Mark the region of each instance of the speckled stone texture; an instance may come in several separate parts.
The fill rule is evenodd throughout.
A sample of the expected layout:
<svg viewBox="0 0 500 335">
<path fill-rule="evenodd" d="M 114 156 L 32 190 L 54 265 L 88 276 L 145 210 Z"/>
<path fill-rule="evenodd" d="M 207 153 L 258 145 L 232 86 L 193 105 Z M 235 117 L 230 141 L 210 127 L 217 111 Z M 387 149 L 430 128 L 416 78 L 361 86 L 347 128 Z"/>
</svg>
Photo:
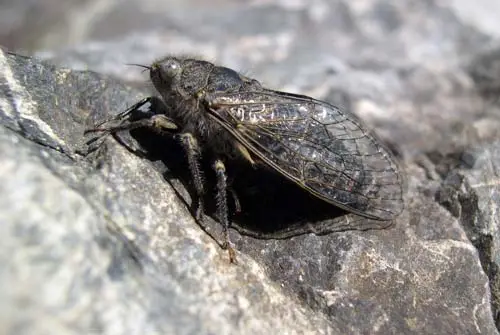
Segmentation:
<svg viewBox="0 0 500 335">
<path fill-rule="evenodd" d="M 214 1 L 97 0 L 77 1 L 16 1 L 0 3 L 0 44 L 17 54 L 0 52 L 0 251 L 0 334 L 497 334 L 500 321 L 499 233 L 500 89 L 500 7 L 495 0 L 470 3 L 465 1 Z M 203 228 L 190 215 L 191 189 L 182 176 L 182 155 L 161 155 L 163 146 L 148 156 L 133 154 L 110 136 L 96 153 L 86 157 L 83 130 L 92 122 L 109 118 L 152 92 L 145 73 L 124 63 L 148 63 L 166 54 L 194 54 L 241 71 L 272 88 L 308 95 L 334 103 L 357 114 L 396 151 L 408 176 L 407 209 L 388 229 L 338 231 L 324 236 L 304 235 L 282 240 L 261 240 L 230 231 L 238 252 L 239 265 L 229 265 L 226 252 L 219 247 L 220 226 L 211 219 Z M 255 211 L 259 206 L 243 203 L 242 208 Z"/>
</svg>

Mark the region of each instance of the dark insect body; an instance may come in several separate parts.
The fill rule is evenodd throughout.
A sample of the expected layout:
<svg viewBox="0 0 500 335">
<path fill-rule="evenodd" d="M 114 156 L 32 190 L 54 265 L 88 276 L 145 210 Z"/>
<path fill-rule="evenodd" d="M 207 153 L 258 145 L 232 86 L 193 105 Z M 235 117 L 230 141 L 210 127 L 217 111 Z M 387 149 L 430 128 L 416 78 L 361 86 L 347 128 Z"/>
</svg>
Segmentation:
<svg viewBox="0 0 500 335">
<path fill-rule="evenodd" d="M 186 153 L 190 171 L 198 199 L 195 218 L 202 220 L 204 211 L 203 195 L 205 191 L 202 172 L 200 166 L 200 157 L 206 155 L 212 158 L 217 180 L 217 216 L 225 231 L 225 246 L 229 251 L 231 261 L 235 261 L 235 254 L 228 236 L 230 221 L 228 216 L 226 170 L 224 163 L 228 160 L 240 159 L 257 167 L 266 166 L 290 180 L 318 198 L 342 209 L 373 220 L 392 220 L 401 213 L 404 207 L 403 194 L 403 177 L 395 159 L 380 143 L 373 134 L 369 133 L 356 117 L 329 104 L 309 97 L 266 89 L 258 81 L 246 77 L 229 68 L 217 66 L 209 62 L 187 58 L 167 57 L 146 67 L 150 72 L 150 78 L 161 97 L 148 97 L 117 116 L 120 125 L 90 129 L 87 132 L 101 131 L 111 133 L 143 127 L 148 127 L 177 137 Z M 162 108 L 152 108 L 151 113 L 141 119 L 127 119 L 130 113 L 149 103 Z"/>
</svg>

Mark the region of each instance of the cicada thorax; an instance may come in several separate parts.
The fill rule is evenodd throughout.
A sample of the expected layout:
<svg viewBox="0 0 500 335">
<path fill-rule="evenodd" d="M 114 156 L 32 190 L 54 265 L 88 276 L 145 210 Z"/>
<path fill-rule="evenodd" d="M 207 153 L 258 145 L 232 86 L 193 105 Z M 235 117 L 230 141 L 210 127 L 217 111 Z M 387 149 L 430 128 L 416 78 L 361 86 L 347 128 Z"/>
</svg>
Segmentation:
<svg viewBox="0 0 500 335">
<path fill-rule="evenodd" d="M 210 108 L 205 97 L 215 94 L 222 93 L 237 92 L 246 84 L 237 72 L 228 68 L 215 66 L 207 62 L 186 60 L 182 67 L 183 71 L 171 84 L 173 89 L 160 91 L 167 106 L 170 110 L 169 115 L 173 117 L 180 128 L 180 132 L 190 134 L 199 142 L 200 150 L 207 154 L 221 158 L 225 157 L 230 158 L 241 157 L 242 149 L 234 137 L 209 115 Z"/>
</svg>

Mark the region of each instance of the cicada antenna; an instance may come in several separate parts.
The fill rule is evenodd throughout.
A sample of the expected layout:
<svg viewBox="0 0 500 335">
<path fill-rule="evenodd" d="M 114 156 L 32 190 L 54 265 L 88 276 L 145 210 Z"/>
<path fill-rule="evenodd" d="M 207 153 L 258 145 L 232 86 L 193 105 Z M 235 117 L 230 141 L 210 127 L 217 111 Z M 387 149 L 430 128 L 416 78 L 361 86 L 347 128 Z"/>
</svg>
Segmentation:
<svg viewBox="0 0 500 335">
<path fill-rule="evenodd" d="M 143 72 L 147 70 L 151 70 L 151 67 L 149 66 L 144 65 L 135 63 L 128 63 L 125 65 L 136 66 L 144 68 L 145 69 L 141 72 Z"/>
</svg>

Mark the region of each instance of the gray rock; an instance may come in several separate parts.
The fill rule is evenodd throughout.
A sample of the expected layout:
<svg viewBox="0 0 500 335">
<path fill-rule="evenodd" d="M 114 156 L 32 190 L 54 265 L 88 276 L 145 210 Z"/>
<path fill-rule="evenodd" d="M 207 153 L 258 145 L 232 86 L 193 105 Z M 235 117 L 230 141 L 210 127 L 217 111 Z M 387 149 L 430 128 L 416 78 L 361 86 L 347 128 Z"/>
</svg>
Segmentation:
<svg viewBox="0 0 500 335">
<path fill-rule="evenodd" d="M 265 333 L 279 328 L 285 332 L 356 333 L 376 333 L 429 332 L 433 330 L 494 333 L 487 278 L 481 268 L 476 249 L 470 244 L 456 219 L 429 199 L 418 195 L 414 181 L 410 186 L 413 196 L 406 213 L 398 219 L 393 229 L 382 231 L 349 232 L 324 236 L 307 235 L 285 240 L 261 240 L 235 235 L 241 265 L 229 266 L 226 255 L 192 219 L 188 209 L 149 161 L 135 156 L 113 141 L 107 141 L 99 169 L 78 155 L 86 116 L 93 110 L 119 110 L 145 93 L 102 78 L 92 73 L 63 70 L 13 55 L 2 55 L 2 83 L 2 153 L 4 170 L 2 184 L 6 243 L 2 244 L 3 255 L 17 255 L 4 259 L 2 268 L 12 269 L 2 276 L 3 287 L 19 288 L 4 291 L 6 320 L 2 323 L 7 333 L 41 333 L 56 329 L 63 333 L 75 329 L 81 332 L 141 333 L 154 330 L 169 333 Z"/>
<path fill-rule="evenodd" d="M 229 265 L 225 254 L 196 224 L 186 207 L 148 161 L 139 159 L 114 142 L 109 148 L 107 165 L 98 170 L 77 154 L 83 133 L 85 117 L 94 109 L 109 110 L 122 108 L 142 93 L 91 73 L 80 73 L 59 69 L 29 59 L 2 53 L 0 58 L 2 99 L 0 143 L 2 162 L 1 190 L 2 198 L 1 218 L 4 241 L 1 247 L 2 334 L 69 334 L 78 333 L 143 334 L 147 333 L 186 334 L 270 333 L 277 328 L 292 333 L 337 333 L 336 325 L 294 297 L 283 293 L 278 284 L 265 275 L 264 265 L 242 254 L 240 267 Z"/>
<path fill-rule="evenodd" d="M 500 289 L 500 253 L 499 212 L 500 197 L 499 178 L 500 172 L 498 164 L 500 160 L 500 143 L 496 142 L 487 147 L 472 149 L 462 154 L 455 167 L 450 172 L 444 180 L 437 199 L 444 206 L 460 221 L 473 245 L 478 249 L 482 266 L 490 280 L 490 287 L 492 295 L 491 301 L 497 326 L 500 327 Z"/>
<path fill-rule="evenodd" d="M 495 47 L 500 29 L 493 1 L 482 0 L 472 11 L 466 1 L 441 2 L 427 1 L 302 2 L 266 1 L 238 4 L 227 1 L 208 4 L 198 1 L 96 1 L 68 2 L 64 11 L 54 2 L 39 3 L 37 13 L 23 0 L 10 3 L 11 13 L 26 17 L 26 26 L 3 30 L 0 41 L 14 49 L 35 50 L 37 56 L 59 64 L 59 68 L 27 58 L 5 54 L 1 61 L 0 108 L 2 163 L 2 222 L 7 222 L 2 262 L 1 288 L 2 305 L 2 324 L 6 333 L 95 332 L 118 334 L 169 333 L 268 333 L 278 328 L 283 333 L 421 334 L 448 333 L 498 333 L 497 233 L 493 214 L 498 205 L 493 165 L 500 126 L 499 104 L 482 87 L 495 88 Z M 167 53 L 196 54 L 245 72 L 269 86 L 333 101 L 359 115 L 399 152 L 408 175 L 408 208 L 390 229 L 336 232 L 324 236 L 304 235 L 282 240 L 263 240 L 231 232 L 238 249 L 239 266 L 228 265 L 226 253 L 218 247 L 220 226 L 211 219 L 203 229 L 189 215 L 190 196 L 183 179 L 160 157 L 139 157 L 126 150 L 110 137 L 96 154 L 86 159 L 79 154 L 86 148 L 82 134 L 85 127 L 105 119 L 151 93 L 136 82 L 148 80 L 137 69 L 124 67 L 124 63 L 147 63 Z M 333 226 L 335 231 L 371 223 L 348 216 L 350 224 Z M 457 157 L 474 157 L 467 168 L 457 164 Z M 113 76 L 116 80 L 89 72 L 76 72 L 89 69 Z M 127 144 L 135 141 L 125 135 Z"/>
</svg>

